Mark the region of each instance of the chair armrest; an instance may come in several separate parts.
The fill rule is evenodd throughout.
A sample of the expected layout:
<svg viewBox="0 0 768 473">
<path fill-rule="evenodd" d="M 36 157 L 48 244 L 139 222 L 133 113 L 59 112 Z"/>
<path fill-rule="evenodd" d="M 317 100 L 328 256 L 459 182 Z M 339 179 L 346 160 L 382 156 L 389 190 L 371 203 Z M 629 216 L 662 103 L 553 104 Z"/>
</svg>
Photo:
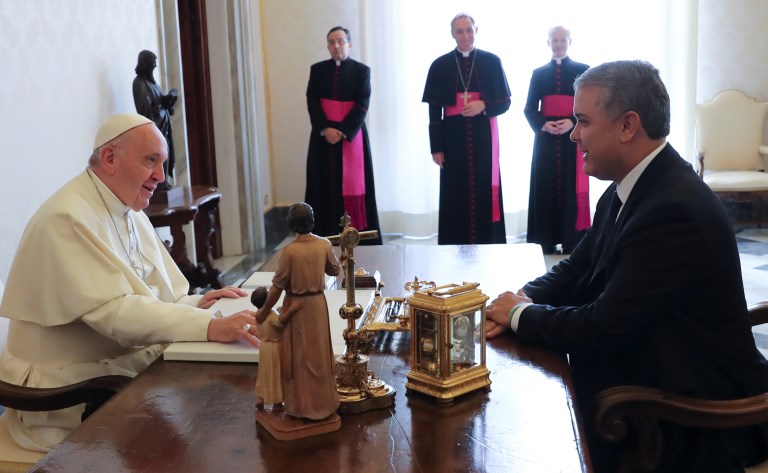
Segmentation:
<svg viewBox="0 0 768 473">
<path fill-rule="evenodd" d="M 735 400 L 705 400 L 676 395 L 651 388 L 636 386 L 620 386 L 604 390 L 597 395 L 597 428 L 599 435 L 609 442 L 619 442 L 631 432 L 635 435 L 635 447 L 622 461 L 621 471 L 654 471 L 659 461 L 664 441 L 659 421 L 688 426 L 708 428 L 731 428 L 748 426 L 768 422 L 768 393 Z"/>
<path fill-rule="evenodd" d="M 696 155 L 698 163 L 698 172 L 699 176 L 703 178 L 705 153 L 704 147 L 700 146 L 699 145 L 696 149 Z"/>
<path fill-rule="evenodd" d="M 0 381 L 0 405 L 13 409 L 29 411 L 45 411 L 61 409 L 88 402 L 103 403 L 128 383 L 132 377 L 114 375 L 98 377 L 67 386 L 52 388 L 34 388 L 20 386 Z"/>
<path fill-rule="evenodd" d="M 763 302 L 759 302 L 748 307 L 748 311 L 752 327 L 768 322 L 768 300 Z"/>
<path fill-rule="evenodd" d="M 760 154 L 764 156 L 767 156 L 768 154 L 768 145 L 760 145 L 758 148 Z"/>
<path fill-rule="evenodd" d="M 694 427 L 717 428 L 728 428 L 748 426 L 768 422 L 768 393 L 763 393 L 755 396 L 731 400 L 706 400 L 677 395 L 651 388 L 636 386 L 620 386 L 604 390 L 598 394 L 598 430 L 606 440 L 617 441 L 627 433 L 625 418 L 630 417 L 661 420 Z"/>
</svg>

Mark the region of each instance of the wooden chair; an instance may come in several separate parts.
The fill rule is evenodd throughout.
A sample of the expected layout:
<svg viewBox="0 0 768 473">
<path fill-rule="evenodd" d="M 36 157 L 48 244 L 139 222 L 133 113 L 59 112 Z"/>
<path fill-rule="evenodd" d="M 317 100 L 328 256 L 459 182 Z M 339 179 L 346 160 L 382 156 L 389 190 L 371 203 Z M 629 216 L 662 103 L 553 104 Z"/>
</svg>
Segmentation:
<svg viewBox="0 0 768 473">
<path fill-rule="evenodd" d="M 768 146 L 764 145 L 766 117 L 768 110 L 768 102 L 759 103 L 738 90 L 728 90 L 718 93 L 712 100 L 696 106 L 696 144 L 700 176 L 725 204 L 737 204 L 732 211 L 734 223 L 762 225 L 768 193 Z M 747 204 L 748 208 L 742 209 L 740 204 Z"/>
<path fill-rule="evenodd" d="M 86 413 L 90 413 L 106 401 L 130 381 L 131 377 L 121 376 L 104 376 L 87 380 L 67 386 L 54 388 L 33 388 L 19 386 L 0 381 L 0 405 L 9 408 L 28 411 L 45 411 L 62 409 L 83 403 L 87 405 Z M 22 448 L 15 443 L 9 434 L 4 413 L 0 418 L 0 472 L 11 471 L 27 471 L 44 453 L 31 451 Z"/>
<path fill-rule="evenodd" d="M 664 438 L 659 426 L 659 421 L 693 427 L 712 428 L 725 428 L 744 427 L 768 422 L 768 393 L 741 399 L 718 401 L 697 399 L 671 394 L 655 389 L 637 386 L 620 386 L 604 390 L 598 394 L 597 430 L 600 435 L 609 442 L 618 442 L 633 431 L 636 439 L 634 450 L 623 459 L 619 472 L 652 472 L 657 465 L 663 448 Z M 753 326 L 768 322 L 768 302 L 762 302 L 748 308 Z M 745 469 L 749 473 L 768 473 L 768 461 L 760 465 Z"/>
</svg>

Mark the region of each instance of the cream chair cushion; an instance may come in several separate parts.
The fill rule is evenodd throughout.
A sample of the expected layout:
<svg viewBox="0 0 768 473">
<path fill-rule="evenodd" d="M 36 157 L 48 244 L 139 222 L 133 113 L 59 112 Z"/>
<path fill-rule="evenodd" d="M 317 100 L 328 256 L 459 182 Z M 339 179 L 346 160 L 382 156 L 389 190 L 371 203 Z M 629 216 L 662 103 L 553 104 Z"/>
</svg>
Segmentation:
<svg viewBox="0 0 768 473">
<path fill-rule="evenodd" d="M 715 192 L 741 192 L 764 191 L 768 189 L 768 173 L 752 171 L 731 171 L 713 172 L 705 170 L 703 181 Z"/>
<path fill-rule="evenodd" d="M 768 102 L 759 103 L 738 90 L 727 90 L 717 94 L 712 100 L 697 106 L 696 121 L 696 134 L 697 148 L 704 153 L 704 169 L 715 171 L 755 171 L 764 170 L 765 164 L 759 148 L 763 144 L 766 114 L 768 110 Z"/>
</svg>

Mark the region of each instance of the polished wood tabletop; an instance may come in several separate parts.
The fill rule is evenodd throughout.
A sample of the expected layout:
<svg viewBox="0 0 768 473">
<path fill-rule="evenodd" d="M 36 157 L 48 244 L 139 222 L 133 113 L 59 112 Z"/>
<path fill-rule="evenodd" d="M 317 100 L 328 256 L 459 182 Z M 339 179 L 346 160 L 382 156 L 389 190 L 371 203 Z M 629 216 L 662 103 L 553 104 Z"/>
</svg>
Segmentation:
<svg viewBox="0 0 768 473">
<path fill-rule="evenodd" d="M 446 406 L 420 393 L 407 393 L 404 386 L 409 368 L 409 332 L 379 333 L 370 354 L 369 369 L 397 390 L 394 407 L 343 417 L 340 431 L 290 442 L 277 441 L 255 423 L 254 390 L 258 364 L 182 362 L 158 360 L 93 415 L 31 470 L 37 472 L 233 472 L 249 471 L 306 472 L 589 472 L 591 468 L 575 405 L 565 356 L 517 342 L 511 335 L 487 342 L 487 365 L 491 372 L 491 389 L 466 394 Z M 402 285 L 415 276 L 441 284 L 465 281 L 480 282 L 480 289 L 492 297 L 503 290 L 514 290 L 545 270 L 540 248 L 535 245 L 413 246 L 356 247 L 355 254 L 358 267 L 380 271 L 386 296 L 406 295 Z M 262 269 L 274 270 L 275 258 Z"/>
</svg>

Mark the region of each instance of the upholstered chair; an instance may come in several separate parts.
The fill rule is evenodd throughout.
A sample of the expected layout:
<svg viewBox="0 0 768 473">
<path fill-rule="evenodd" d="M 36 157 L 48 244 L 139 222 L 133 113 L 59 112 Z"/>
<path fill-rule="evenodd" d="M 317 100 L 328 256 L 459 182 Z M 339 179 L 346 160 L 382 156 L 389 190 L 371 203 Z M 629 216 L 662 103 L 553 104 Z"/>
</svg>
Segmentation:
<svg viewBox="0 0 768 473">
<path fill-rule="evenodd" d="M 766 201 L 768 194 L 768 148 L 765 144 L 766 118 L 768 111 L 768 102 L 759 102 L 737 90 L 726 90 L 717 94 L 711 100 L 696 106 L 696 143 L 700 176 L 728 207 L 731 204 L 741 204 L 733 207 L 731 213 L 734 217 L 734 224 L 755 224 L 759 227 L 767 216 Z"/>
</svg>

